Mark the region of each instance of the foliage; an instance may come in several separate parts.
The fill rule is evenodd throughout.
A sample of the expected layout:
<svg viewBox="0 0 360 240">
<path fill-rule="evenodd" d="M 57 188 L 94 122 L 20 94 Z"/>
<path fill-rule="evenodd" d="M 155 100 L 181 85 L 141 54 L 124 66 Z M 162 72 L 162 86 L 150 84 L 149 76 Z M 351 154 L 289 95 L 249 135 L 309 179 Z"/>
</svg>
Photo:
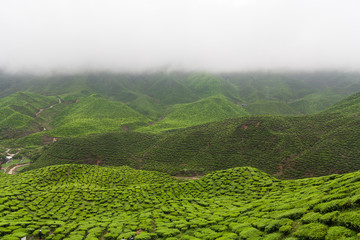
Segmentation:
<svg viewBox="0 0 360 240">
<path fill-rule="evenodd" d="M 22 236 L 37 237 L 40 229 L 47 239 L 118 239 L 134 236 L 138 239 L 288 239 L 292 236 L 302 239 L 338 239 L 349 237 L 354 239 L 359 230 L 359 202 L 360 172 L 297 180 L 279 180 L 263 172 L 251 167 L 236 168 L 214 172 L 199 179 L 186 182 L 178 182 L 168 175 L 163 173 L 134 170 L 128 167 L 101 167 L 90 165 L 78 165 L 73 164 L 47 167 L 16 175 L 0 175 L 0 239 L 17 239 Z M 319 206 L 335 200 L 340 200 L 351 203 L 343 208 L 321 215 Z M 332 214 L 332 221 L 325 221 L 324 215 Z"/>
<path fill-rule="evenodd" d="M 18 92 L 4 98 L 0 99 L 0 139 L 10 138 L 14 138 L 19 137 L 24 135 L 24 132 L 27 132 L 27 134 L 40 131 L 39 129 L 42 119 L 37 117 L 36 113 L 41 109 L 49 106 L 57 102 L 57 97 L 53 96 L 43 96 L 35 93 L 27 92 Z"/>
</svg>

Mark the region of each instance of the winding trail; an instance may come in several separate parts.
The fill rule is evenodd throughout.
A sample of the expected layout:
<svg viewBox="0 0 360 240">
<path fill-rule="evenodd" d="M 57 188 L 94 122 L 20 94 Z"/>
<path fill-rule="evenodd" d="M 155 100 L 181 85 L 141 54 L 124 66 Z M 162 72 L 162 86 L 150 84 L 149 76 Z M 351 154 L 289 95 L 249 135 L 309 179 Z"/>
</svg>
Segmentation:
<svg viewBox="0 0 360 240">
<path fill-rule="evenodd" d="M 30 163 L 26 163 L 24 164 L 20 164 L 15 166 L 9 170 L 8 174 L 15 174 L 16 170 L 21 167 L 24 166 L 30 165 Z"/>
<path fill-rule="evenodd" d="M 47 109 L 53 108 L 55 105 L 63 103 L 62 102 L 60 98 L 58 98 L 58 103 L 56 103 L 48 107 L 39 109 L 39 111 L 35 113 L 35 114 L 37 118 L 39 114 L 43 111 Z"/>
</svg>

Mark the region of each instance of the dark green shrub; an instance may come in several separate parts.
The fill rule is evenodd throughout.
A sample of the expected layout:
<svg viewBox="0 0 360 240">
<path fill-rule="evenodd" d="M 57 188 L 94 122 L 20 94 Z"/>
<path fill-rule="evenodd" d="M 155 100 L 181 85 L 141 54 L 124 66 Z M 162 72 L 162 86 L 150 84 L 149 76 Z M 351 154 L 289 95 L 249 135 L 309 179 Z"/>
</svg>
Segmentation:
<svg viewBox="0 0 360 240">
<path fill-rule="evenodd" d="M 279 228 L 279 232 L 285 235 L 287 235 L 291 233 L 293 229 L 294 228 L 290 225 L 284 225 Z"/>
<path fill-rule="evenodd" d="M 265 228 L 265 232 L 270 233 L 274 232 L 278 230 L 283 226 L 291 226 L 293 222 L 291 219 L 284 218 L 282 219 L 276 219 L 269 222 Z"/>
<path fill-rule="evenodd" d="M 141 232 L 140 234 L 135 236 L 135 239 L 138 240 L 149 240 L 153 239 L 153 236 L 149 233 L 145 232 Z"/>
<path fill-rule="evenodd" d="M 301 218 L 307 211 L 307 208 L 295 208 L 282 213 L 277 216 L 278 219 L 284 218 L 288 218 L 294 220 Z"/>
<path fill-rule="evenodd" d="M 317 205 L 314 207 L 314 211 L 320 211 L 321 213 L 325 213 L 339 210 L 343 210 L 348 208 L 351 207 L 351 203 L 350 199 L 344 198 L 346 199 L 339 199 L 333 200 L 329 202 L 321 203 Z"/>
<path fill-rule="evenodd" d="M 218 231 L 216 232 L 221 232 L 227 230 L 227 226 L 223 225 L 212 225 L 209 227 L 213 230 Z"/>
<path fill-rule="evenodd" d="M 180 232 L 178 229 L 174 229 L 162 227 L 162 228 L 155 229 L 157 230 L 155 232 L 158 236 L 163 237 L 168 237 L 175 236 L 181 233 Z"/>
<path fill-rule="evenodd" d="M 343 237 L 351 237 L 356 235 L 357 234 L 353 231 L 351 231 L 351 230 L 341 226 L 334 226 L 329 228 L 327 234 L 325 238 L 325 240 L 338 240 L 342 238 Z"/>
<path fill-rule="evenodd" d="M 359 212 L 343 212 L 345 213 L 340 213 L 336 219 L 337 219 L 337 223 L 339 223 L 339 224 L 354 230 L 356 231 L 360 231 L 360 216 Z"/>
<path fill-rule="evenodd" d="M 252 226 L 250 223 L 231 223 L 229 226 L 231 230 L 232 231 L 236 233 L 240 233 L 243 229 L 248 228 Z"/>
<path fill-rule="evenodd" d="M 282 235 L 281 233 L 273 233 L 269 234 L 263 237 L 263 240 L 277 240 L 281 239 Z"/>
<path fill-rule="evenodd" d="M 322 216 L 322 214 L 318 213 L 311 212 L 306 214 L 300 219 L 303 223 L 305 223 L 318 222 L 319 220 Z"/>
<path fill-rule="evenodd" d="M 326 236 L 328 227 L 327 226 L 320 223 L 312 223 L 308 224 L 299 226 L 297 230 L 293 235 L 302 239 L 317 240 L 323 240 L 325 237 Z"/>
<path fill-rule="evenodd" d="M 337 216 L 338 216 L 340 212 L 339 211 L 335 211 L 333 212 L 327 213 L 320 217 L 319 221 L 328 225 L 330 225 L 336 222 L 337 218 Z"/>
<path fill-rule="evenodd" d="M 241 231 L 239 235 L 240 239 L 259 239 L 263 236 L 263 232 L 261 232 L 261 231 L 257 229 L 252 227 L 247 227 L 249 228 L 245 228 Z"/>
<path fill-rule="evenodd" d="M 223 233 L 221 237 L 216 238 L 216 240 L 234 240 L 238 239 L 238 235 L 234 233 Z"/>
</svg>

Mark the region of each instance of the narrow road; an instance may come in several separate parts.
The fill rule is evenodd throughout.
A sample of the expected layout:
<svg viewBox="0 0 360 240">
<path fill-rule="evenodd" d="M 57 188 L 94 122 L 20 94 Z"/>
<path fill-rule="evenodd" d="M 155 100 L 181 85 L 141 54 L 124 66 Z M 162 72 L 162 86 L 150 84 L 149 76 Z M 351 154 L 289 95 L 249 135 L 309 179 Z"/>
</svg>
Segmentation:
<svg viewBox="0 0 360 240">
<path fill-rule="evenodd" d="M 27 163 L 23 164 L 17 165 L 10 169 L 8 173 L 9 174 L 15 174 L 16 170 L 19 168 L 23 166 L 30 165 L 30 163 Z"/>
<path fill-rule="evenodd" d="M 13 157 L 14 156 L 19 152 L 19 148 L 18 151 L 16 153 L 12 154 L 11 154 L 8 152 L 12 149 L 8 148 L 6 150 L 6 160 L 7 158 L 9 162 Z"/>
</svg>

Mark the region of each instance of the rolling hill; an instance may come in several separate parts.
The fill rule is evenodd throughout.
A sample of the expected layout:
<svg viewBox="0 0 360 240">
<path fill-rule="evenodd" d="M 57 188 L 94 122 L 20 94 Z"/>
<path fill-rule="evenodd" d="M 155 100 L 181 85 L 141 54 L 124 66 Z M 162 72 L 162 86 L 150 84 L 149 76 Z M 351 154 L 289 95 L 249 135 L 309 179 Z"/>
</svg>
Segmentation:
<svg viewBox="0 0 360 240">
<path fill-rule="evenodd" d="M 58 98 L 54 96 L 44 96 L 37 94 L 29 92 L 17 92 L 7 97 L 0 99 L 0 138 L 3 139 L 14 138 L 22 136 L 27 135 L 34 132 L 42 131 L 41 123 L 45 120 L 37 116 L 41 109 L 46 108 L 58 103 Z"/>
<path fill-rule="evenodd" d="M 166 130 L 185 128 L 188 127 L 205 123 L 217 121 L 225 119 L 239 117 L 249 115 L 243 108 L 233 103 L 225 97 L 221 95 L 213 96 L 202 99 L 193 103 L 181 104 L 177 104 L 172 106 L 164 116 L 164 118 L 157 122 L 153 125 L 140 129 L 137 131 L 154 132 L 158 132 Z"/>
<path fill-rule="evenodd" d="M 356 172 L 347 174 L 297 180 L 279 180 L 263 172 L 251 167 L 236 168 L 214 172 L 199 179 L 185 182 L 177 182 L 168 175 L 155 172 L 137 171 L 127 167 L 103 167 L 84 165 L 63 165 L 47 167 L 13 176 L 0 174 L 0 238 L 6 240 L 19 239 L 23 237 L 37 238 L 41 229 L 44 238 L 53 240 L 96 239 L 104 239 L 109 240 L 127 238 L 134 235 L 136 240 L 175 239 L 191 240 L 208 239 L 226 240 L 231 239 L 325 239 L 329 240 L 348 239 L 358 239 L 360 235 L 359 214 L 360 200 L 360 173 Z"/>
<path fill-rule="evenodd" d="M 15 124 L 12 128 L 3 128 L 1 146 L 22 148 L 21 154 L 35 161 L 32 168 L 62 163 L 87 163 L 103 165 L 127 165 L 140 169 L 164 171 L 174 175 L 181 174 L 190 175 L 207 173 L 211 171 L 241 166 L 252 166 L 282 178 L 297 178 L 347 172 L 360 168 L 357 159 L 358 140 L 357 95 L 353 95 L 321 113 L 310 115 L 301 115 L 301 113 L 316 112 L 332 104 L 335 100 L 356 90 L 359 86 L 358 75 L 346 73 L 266 73 L 254 72 L 231 74 L 184 73 L 160 73 L 126 74 L 94 73 L 71 75 L 53 75 L 36 78 L 27 76 L 0 74 L 1 94 L 5 95 L 23 89 L 53 96 L 19 92 L 1 99 L 4 118 L 1 124 Z M 115 139 L 113 144 L 102 138 Z M 41 150 L 41 146 L 56 142 L 52 144 Z M 126 146 L 139 146 L 134 149 Z M 7 117 L 14 116 L 14 121 Z"/>
<path fill-rule="evenodd" d="M 72 104 L 56 115 L 50 123 L 53 129 L 49 134 L 56 137 L 73 136 L 80 136 L 97 133 L 108 132 L 126 131 L 130 128 L 135 128 L 138 126 L 146 125 L 150 120 L 121 102 L 109 101 L 97 95 L 91 95 L 81 99 Z"/>
<path fill-rule="evenodd" d="M 55 144 L 51 145 L 36 162 L 32 167 L 64 163 L 77 162 L 85 160 L 94 164 L 99 159 L 112 159 L 102 162 L 106 165 L 129 165 L 141 169 L 163 171 L 174 175 L 179 174 L 202 174 L 216 170 L 242 166 L 252 166 L 282 178 L 299 178 L 349 172 L 360 169 L 360 164 L 358 160 L 359 150 L 359 129 L 360 120 L 357 116 L 356 106 L 359 99 L 356 93 L 323 113 L 303 116 L 249 116 L 218 121 L 194 126 L 179 130 L 157 134 L 130 132 L 128 136 L 114 135 L 120 141 L 113 141 L 113 145 L 104 140 L 111 135 L 101 135 L 97 137 L 76 139 L 61 139 Z M 128 150 L 125 146 L 132 145 L 133 138 L 138 138 L 143 147 L 134 150 Z M 108 148 L 119 154 L 105 154 Z M 93 146 L 104 146 L 103 141 L 107 142 L 106 147 L 98 148 Z M 147 142 L 141 140 L 149 138 L 153 139 Z M 70 153 L 66 158 L 64 152 Z"/>
<path fill-rule="evenodd" d="M 51 240 L 90 240 L 101 239 L 108 240 L 128 238 L 152 240 L 247 239 L 312 239 L 331 240 L 360 238 L 360 194 L 359 189 L 360 170 L 360 120 L 359 116 L 360 94 L 348 95 L 359 90 L 359 74 L 329 73 L 239 73 L 234 74 L 172 73 L 123 74 L 95 73 L 61 76 L 10 76 L 0 72 L 0 124 L 1 128 L 0 157 L 4 158 L 8 151 L 31 160 L 32 164 L 22 172 L 12 175 L 0 173 L 0 238 L 6 240 L 18 240 L 24 237 L 37 239 L 41 228 L 44 238 Z M 335 104 L 343 96 L 349 96 Z"/>
<path fill-rule="evenodd" d="M 20 91 L 35 92 L 42 95 L 51 96 L 58 96 L 65 101 L 70 101 L 93 94 L 98 94 L 109 100 L 122 102 L 154 121 L 162 117 L 167 110 L 176 104 L 192 103 L 207 97 L 222 95 L 226 97 L 236 104 L 248 104 L 248 111 L 252 112 L 251 106 L 256 103 L 256 107 L 253 111 L 257 114 L 266 114 L 269 112 L 261 112 L 262 109 L 267 111 L 266 102 L 277 102 L 282 104 L 286 109 L 275 109 L 277 114 L 289 114 L 289 107 L 293 109 L 291 113 L 300 114 L 315 113 L 323 110 L 343 98 L 360 90 L 360 77 L 358 73 L 325 72 L 282 72 L 277 73 L 267 72 L 255 72 L 224 74 L 194 73 L 150 73 L 134 74 L 94 73 L 51 75 L 46 76 L 16 75 L 5 74 L 0 71 L 0 97 L 6 97 L 13 93 Z M 264 107 L 258 106 L 265 103 Z"/>
</svg>

